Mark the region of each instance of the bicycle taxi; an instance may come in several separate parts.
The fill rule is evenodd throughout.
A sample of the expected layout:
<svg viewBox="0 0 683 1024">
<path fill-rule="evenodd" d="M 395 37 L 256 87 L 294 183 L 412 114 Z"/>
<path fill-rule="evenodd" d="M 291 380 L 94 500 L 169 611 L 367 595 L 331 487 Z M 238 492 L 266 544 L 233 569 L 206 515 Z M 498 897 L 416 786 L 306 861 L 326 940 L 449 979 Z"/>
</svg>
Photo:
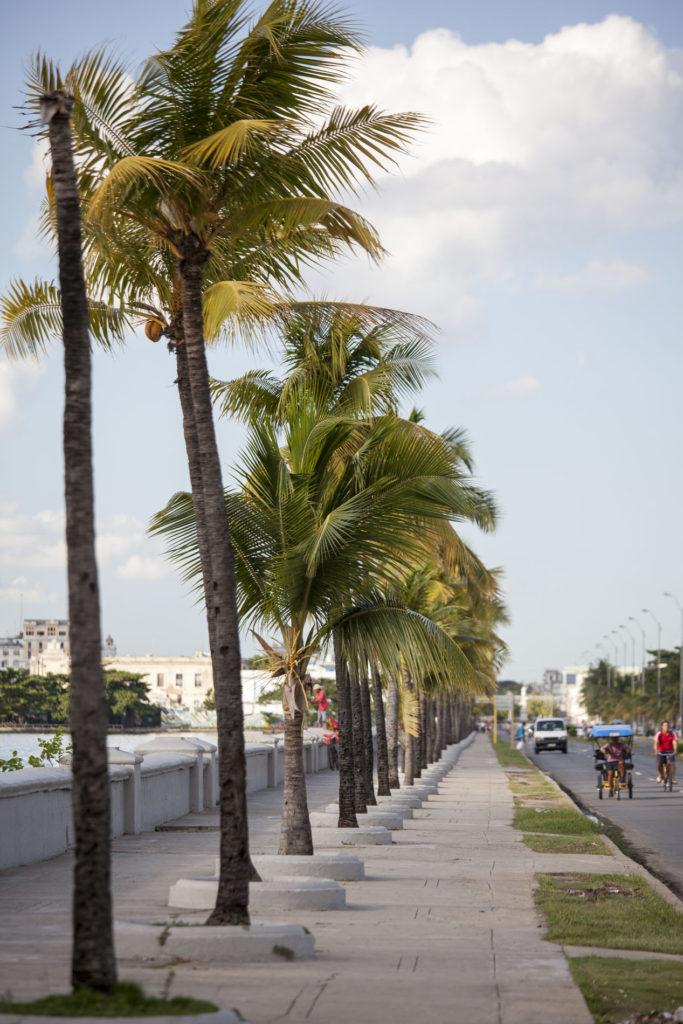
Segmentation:
<svg viewBox="0 0 683 1024">
<path fill-rule="evenodd" d="M 633 732 L 631 726 L 625 723 L 613 723 L 604 725 L 593 726 L 589 735 L 594 745 L 593 753 L 595 770 L 599 773 L 597 777 L 597 786 L 599 799 L 603 799 L 605 790 L 611 798 L 615 796 L 620 799 L 622 791 L 627 791 L 629 800 L 633 798 L 633 764 L 631 747 L 633 736 Z M 617 761 L 608 761 L 606 756 L 602 749 L 614 737 L 619 737 L 626 748 L 625 756 L 621 759 L 623 763 L 623 774 L 619 769 Z"/>
</svg>

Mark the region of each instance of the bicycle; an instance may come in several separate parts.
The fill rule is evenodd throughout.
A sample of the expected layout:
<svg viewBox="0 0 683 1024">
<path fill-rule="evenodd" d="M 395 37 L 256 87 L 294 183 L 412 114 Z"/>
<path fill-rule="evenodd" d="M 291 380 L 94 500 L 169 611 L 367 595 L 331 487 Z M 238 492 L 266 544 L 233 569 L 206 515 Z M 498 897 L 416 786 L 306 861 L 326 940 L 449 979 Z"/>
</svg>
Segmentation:
<svg viewBox="0 0 683 1024">
<path fill-rule="evenodd" d="M 662 770 L 663 785 L 664 791 L 673 792 L 674 772 L 675 759 L 673 754 L 664 754 L 660 766 Z"/>
</svg>

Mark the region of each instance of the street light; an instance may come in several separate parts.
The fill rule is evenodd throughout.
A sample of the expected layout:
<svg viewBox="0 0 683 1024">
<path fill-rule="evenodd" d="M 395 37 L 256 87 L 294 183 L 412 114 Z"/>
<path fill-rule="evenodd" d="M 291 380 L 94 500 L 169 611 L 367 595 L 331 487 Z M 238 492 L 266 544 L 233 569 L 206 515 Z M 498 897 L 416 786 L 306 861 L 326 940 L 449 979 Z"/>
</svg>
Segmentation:
<svg viewBox="0 0 683 1024">
<path fill-rule="evenodd" d="M 616 630 L 611 630 L 611 635 L 615 636 L 618 639 L 615 641 L 615 651 L 618 651 L 618 645 L 617 641 L 624 643 L 624 659 L 623 666 L 625 669 L 626 661 L 626 647 L 623 639 Z"/>
<path fill-rule="evenodd" d="M 631 685 L 632 693 L 632 698 L 635 694 L 635 676 L 634 672 L 635 662 L 635 638 L 628 628 L 622 623 L 619 628 L 625 631 L 631 639 L 632 647 L 632 687 Z"/>
<path fill-rule="evenodd" d="M 610 683 L 610 674 L 609 657 L 609 653 L 602 643 L 600 642 L 596 644 L 596 649 L 600 649 L 602 658 L 605 662 L 606 668 L 606 672 L 607 686 L 609 689 Z"/>
<path fill-rule="evenodd" d="M 683 607 L 677 597 L 672 592 L 665 592 L 663 596 L 671 598 L 676 604 L 681 612 L 681 645 L 679 648 L 679 730 L 683 732 Z"/>
<path fill-rule="evenodd" d="M 634 622 L 640 630 L 642 635 L 642 647 L 641 670 L 641 684 L 643 696 L 645 695 L 645 658 L 646 638 L 646 634 L 644 629 L 637 619 L 629 615 L 628 620 Z"/>
<path fill-rule="evenodd" d="M 603 639 L 614 645 L 614 641 L 612 641 L 608 634 L 603 635 Z M 616 644 L 615 647 L 615 668 L 618 658 L 616 651 Z M 608 688 L 610 685 L 610 678 L 609 667 L 608 670 Z M 608 667 L 609 665 L 609 660 L 611 653 L 608 648 Z M 611 673 L 612 681 L 614 681 L 614 672 Z"/>
<path fill-rule="evenodd" d="M 660 710 L 661 688 L 661 624 L 650 610 L 645 608 L 641 611 L 650 615 L 658 627 L 657 654 L 657 715 L 659 716 Z"/>
</svg>

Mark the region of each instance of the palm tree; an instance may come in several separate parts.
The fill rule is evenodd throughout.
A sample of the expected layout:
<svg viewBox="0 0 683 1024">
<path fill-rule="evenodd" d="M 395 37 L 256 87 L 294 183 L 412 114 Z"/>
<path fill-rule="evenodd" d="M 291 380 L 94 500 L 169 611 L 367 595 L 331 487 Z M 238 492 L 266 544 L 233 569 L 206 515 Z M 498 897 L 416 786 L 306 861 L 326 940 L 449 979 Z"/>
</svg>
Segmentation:
<svg viewBox="0 0 683 1024">
<path fill-rule="evenodd" d="M 53 173 L 62 308 L 65 374 L 64 443 L 66 530 L 71 656 L 70 719 L 73 745 L 72 790 L 75 843 L 73 918 L 72 987 L 107 989 L 117 980 L 113 943 L 110 873 L 110 814 L 108 769 L 106 748 L 107 718 L 102 667 L 98 577 L 95 553 L 94 494 L 92 468 L 89 316 L 81 255 L 80 211 L 69 120 L 74 101 L 62 92 L 54 91 L 41 96 L 41 118 L 48 126 Z"/>
<path fill-rule="evenodd" d="M 231 541 L 223 503 L 222 483 L 209 394 L 204 325 L 204 287 L 213 280 L 215 305 L 222 309 L 238 283 L 297 280 L 306 265 L 350 245 L 379 257 L 382 248 L 372 227 L 329 195 L 336 189 L 351 189 L 358 180 L 370 180 L 373 167 L 387 166 L 421 121 L 414 115 L 389 116 L 369 107 L 353 112 L 330 108 L 330 86 L 342 76 L 346 52 L 358 46 L 356 37 L 338 15 L 318 4 L 294 0 L 276 0 L 249 26 L 244 0 L 196 0 L 191 19 L 170 50 L 151 58 L 140 77 L 130 85 L 123 69 L 97 55 L 80 62 L 67 77 L 79 102 L 77 138 L 83 197 L 90 197 L 89 214 L 100 257 L 112 240 L 141 230 L 156 267 L 170 264 L 169 285 L 160 294 L 172 295 L 170 324 L 157 316 L 150 321 L 172 333 L 183 351 L 185 427 L 194 499 L 200 523 L 201 559 L 218 716 L 221 794 L 221 869 L 216 908 L 209 923 L 246 923 L 248 867 L 239 642 Z M 134 260 L 132 283 L 126 265 L 96 257 L 92 267 L 97 287 L 138 305 L 137 287 L 144 260 Z M 57 70 L 40 58 L 34 70 L 35 87 L 62 81 Z M 313 121 L 325 109 L 330 116 L 320 128 Z"/>
<path fill-rule="evenodd" d="M 452 444 L 412 422 L 401 420 L 394 414 L 359 419 L 358 409 L 342 413 L 324 385 L 297 375 L 276 418 L 251 416 L 249 401 L 245 407 L 251 419 L 248 443 L 240 471 L 242 490 L 227 497 L 228 517 L 233 529 L 241 616 L 257 628 L 276 628 L 277 643 L 256 634 L 284 681 L 285 739 L 289 770 L 285 782 L 285 809 L 280 847 L 281 853 L 312 852 L 301 764 L 301 724 L 305 707 L 303 679 L 310 656 L 336 636 L 345 665 L 354 670 L 361 643 L 373 662 L 397 668 L 396 630 L 400 622 L 407 647 L 402 656 L 418 677 L 426 669 L 438 674 L 455 667 L 466 681 L 472 671 L 456 645 L 420 616 L 392 603 L 377 602 L 377 582 L 389 577 L 390 567 L 411 554 L 423 557 L 449 517 L 473 519 L 488 527 L 494 510 L 489 497 L 466 482 Z M 156 519 L 153 529 L 170 537 L 171 553 L 190 579 L 198 575 L 191 504 L 186 496 L 176 496 Z"/>
</svg>

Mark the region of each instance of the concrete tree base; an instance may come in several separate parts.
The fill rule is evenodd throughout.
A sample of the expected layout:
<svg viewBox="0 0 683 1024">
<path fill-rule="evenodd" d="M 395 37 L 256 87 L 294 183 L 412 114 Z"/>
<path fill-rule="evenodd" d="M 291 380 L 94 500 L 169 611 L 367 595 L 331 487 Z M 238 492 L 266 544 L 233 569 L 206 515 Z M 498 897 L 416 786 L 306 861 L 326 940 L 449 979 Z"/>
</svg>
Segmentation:
<svg viewBox="0 0 683 1024">
<path fill-rule="evenodd" d="M 369 807 L 367 812 L 357 812 L 364 823 L 368 815 L 386 814 L 388 813 L 398 815 L 404 820 L 412 819 L 413 815 L 412 808 L 404 804 L 390 802 L 376 807 Z M 338 806 L 333 803 L 328 805 L 322 813 L 330 814 L 338 817 Z M 359 819 L 359 824 L 363 823 Z"/>
<path fill-rule="evenodd" d="M 150 1017 L 129 1016 L 123 1017 L 85 1017 L 71 1018 L 40 1015 L 14 1014 L 0 1014 L 0 1024 L 64 1024 L 69 1019 L 76 1021 L 80 1024 L 102 1024 L 102 1020 L 116 1024 L 149 1024 L 150 1020 L 156 1024 L 240 1024 L 244 1020 L 231 1010 L 221 1010 L 202 1014 L 165 1015 Z"/>
<path fill-rule="evenodd" d="M 369 812 L 362 814 L 357 814 L 359 825 L 372 827 L 377 826 L 382 826 L 392 831 L 403 829 L 403 818 L 398 814 L 375 812 Z M 320 829 L 325 828 L 336 828 L 338 820 L 338 812 L 312 812 L 309 817 L 312 828 Z"/>
<path fill-rule="evenodd" d="M 400 790 L 404 794 L 412 794 L 423 800 L 427 800 L 429 796 L 438 794 L 438 789 L 437 785 L 430 783 L 421 783 L 419 782 L 411 786 L 405 786 Z"/>
<path fill-rule="evenodd" d="M 318 877 L 338 881 L 355 881 L 364 879 L 365 875 L 363 861 L 354 854 L 348 853 L 316 852 L 312 856 L 284 855 L 260 853 L 251 855 L 252 862 L 264 881 L 272 881 L 287 876 L 297 876 Z"/>
<path fill-rule="evenodd" d="M 392 844 L 391 832 L 383 827 L 336 828 L 328 827 L 312 827 L 312 834 L 313 842 L 315 847 L 328 847 L 378 845 L 388 845 Z"/>
<path fill-rule="evenodd" d="M 284 923 L 261 923 L 248 926 L 197 926 L 193 921 L 183 925 L 181 921 L 145 922 L 116 921 L 114 930 L 116 947 L 125 953 L 125 959 L 151 961 L 167 963 L 179 958 L 197 962 L 221 964 L 280 961 L 284 959 L 305 959 L 315 956 L 314 937 L 299 925 Z"/>
<path fill-rule="evenodd" d="M 295 910 L 317 910 L 344 909 L 346 904 L 346 892 L 338 882 L 328 878 L 284 876 L 272 881 L 253 882 L 249 884 L 249 907 L 252 912 Z M 169 888 L 169 906 L 195 910 L 211 910 L 215 905 L 218 887 L 218 878 L 182 879 Z"/>
<path fill-rule="evenodd" d="M 394 804 L 403 805 L 415 809 L 419 809 L 422 805 L 422 800 L 418 796 L 400 791 L 397 791 L 390 796 L 377 796 L 378 808 L 379 810 L 386 804 Z"/>
</svg>

